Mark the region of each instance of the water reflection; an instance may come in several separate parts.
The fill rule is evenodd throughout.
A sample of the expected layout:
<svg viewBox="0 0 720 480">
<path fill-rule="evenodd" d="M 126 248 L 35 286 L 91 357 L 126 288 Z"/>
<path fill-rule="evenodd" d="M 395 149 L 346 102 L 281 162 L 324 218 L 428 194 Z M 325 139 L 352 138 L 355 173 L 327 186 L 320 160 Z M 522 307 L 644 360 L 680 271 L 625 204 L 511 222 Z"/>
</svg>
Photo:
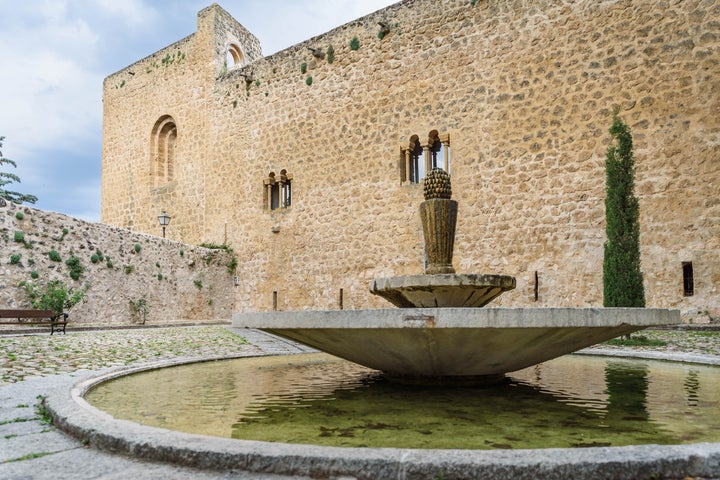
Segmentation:
<svg viewBox="0 0 720 480">
<path fill-rule="evenodd" d="M 322 354 L 287 357 L 235 360 L 171 368 L 122 378 L 99 387 L 89 395 L 88 401 L 118 417 L 143 423 L 197 433 L 238 438 L 327 445 L 426 448 L 466 448 L 470 449 L 611 446 L 645 443 L 686 443 L 700 441 L 720 441 L 720 407 L 716 401 L 720 390 L 717 369 L 709 367 L 688 367 L 656 362 L 619 361 L 569 355 L 513 374 L 508 383 L 490 388 L 409 387 L 385 381 L 377 372 Z"/>
</svg>

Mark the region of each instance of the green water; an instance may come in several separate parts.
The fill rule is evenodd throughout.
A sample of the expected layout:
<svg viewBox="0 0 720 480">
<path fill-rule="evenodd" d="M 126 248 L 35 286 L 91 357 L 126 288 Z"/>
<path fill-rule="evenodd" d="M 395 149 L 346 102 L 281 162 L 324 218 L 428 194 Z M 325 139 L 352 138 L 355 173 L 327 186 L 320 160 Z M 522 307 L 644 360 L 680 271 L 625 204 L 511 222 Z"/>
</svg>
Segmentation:
<svg viewBox="0 0 720 480">
<path fill-rule="evenodd" d="M 168 368 L 125 377 L 100 385 L 87 395 L 88 402 L 116 417 L 152 426 L 216 436 L 268 441 L 354 447 L 489 449 L 573 447 L 720 442 L 720 368 L 658 362 L 622 360 L 582 356 L 567 356 L 511 374 L 509 383 L 485 388 L 424 387 L 400 385 L 386 381 L 376 372 L 324 354 L 270 357 L 220 361 Z"/>
</svg>

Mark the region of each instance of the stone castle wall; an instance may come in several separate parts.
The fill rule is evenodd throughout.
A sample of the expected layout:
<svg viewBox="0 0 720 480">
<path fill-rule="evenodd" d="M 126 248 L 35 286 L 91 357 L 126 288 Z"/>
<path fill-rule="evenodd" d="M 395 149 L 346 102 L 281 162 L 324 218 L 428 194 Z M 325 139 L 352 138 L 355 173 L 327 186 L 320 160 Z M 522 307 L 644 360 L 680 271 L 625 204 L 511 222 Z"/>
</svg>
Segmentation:
<svg viewBox="0 0 720 480">
<path fill-rule="evenodd" d="M 189 246 L 155 236 L 75 219 L 64 215 L 8 203 L 0 207 L 0 243 L 2 254 L 0 261 L 0 303 L 4 309 L 31 308 L 30 301 L 20 283 L 29 282 L 41 286 L 52 280 L 60 280 L 73 289 L 89 287 L 86 293 L 87 302 L 76 305 L 69 311 L 71 324 L 128 324 L 143 321 L 130 305 L 143 297 L 149 306 L 146 323 L 161 323 L 184 320 L 229 320 L 234 307 L 235 288 L 232 273 L 227 270 L 233 254 L 222 250 Z M 70 267 L 65 263 L 75 256 L 83 270 L 76 281 L 70 275 Z M 51 260 L 50 251 L 57 251 L 60 261 Z"/>
<path fill-rule="evenodd" d="M 424 260 L 418 205 L 422 200 L 422 186 L 403 181 L 404 161 L 401 151 L 413 134 L 426 139 L 430 130 L 449 135 L 453 194 L 460 204 L 454 262 L 458 273 L 501 273 L 517 276 L 518 287 L 493 304 L 499 306 L 602 306 L 602 259 L 604 238 L 604 161 L 613 109 L 633 128 L 641 218 L 641 251 L 648 306 L 681 309 L 687 319 L 720 317 L 720 202 L 716 199 L 720 177 L 720 21 L 720 2 L 715 0 L 660 3 L 649 0 L 567 1 L 404 1 L 271 56 L 248 59 L 248 65 L 225 72 L 223 40 L 243 45 L 242 30 L 216 5 L 199 13 L 197 33 L 187 39 L 185 60 L 143 75 L 150 57 L 107 78 L 104 91 L 103 222 L 140 231 L 154 231 L 157 213 L 165 207 L 173 218 L 170 238 L 191 243 L 228 241 L 238 254 L 241 287 L 236 290 L 235 309 L 250 310 L 281 309 L 338 308 L 341 288 L 344 308 L 385 307 L 387 303 L 368 294 L 368 283 L 373 277 L 422 273 Z M 164 114 L 178 122 L 174 180 L 157 188 L 148 184 L 152 125 Z M 270 211 L 264 208 L 265 178 L 284 169 L 292 176 L 292 206 Z M 683 262 L 693 262 L 694 296 L 683 296 Z M 309 49 L 334 50 L 334 59 L 315 57 Z M 391 27 L 387 35 L 378 35 L 380 21 Z M 119 78 L 127 79 L 123 88 L 113 88 Z"/>
</svg>

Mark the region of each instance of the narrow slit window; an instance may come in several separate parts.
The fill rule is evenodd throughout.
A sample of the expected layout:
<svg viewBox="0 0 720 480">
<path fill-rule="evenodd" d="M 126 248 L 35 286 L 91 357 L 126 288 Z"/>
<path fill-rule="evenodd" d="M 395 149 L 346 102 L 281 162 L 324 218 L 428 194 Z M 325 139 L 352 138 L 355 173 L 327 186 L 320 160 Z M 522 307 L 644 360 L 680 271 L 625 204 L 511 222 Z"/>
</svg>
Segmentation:
<svg viewBox="0 0 720 480">
<path fill-rule="evenodd" d="M 682 262 L 683 278 L 683 286 L 684 296 L 694 296 L 694 286 L 693 267 L 692 262 Z"/>
</svg>

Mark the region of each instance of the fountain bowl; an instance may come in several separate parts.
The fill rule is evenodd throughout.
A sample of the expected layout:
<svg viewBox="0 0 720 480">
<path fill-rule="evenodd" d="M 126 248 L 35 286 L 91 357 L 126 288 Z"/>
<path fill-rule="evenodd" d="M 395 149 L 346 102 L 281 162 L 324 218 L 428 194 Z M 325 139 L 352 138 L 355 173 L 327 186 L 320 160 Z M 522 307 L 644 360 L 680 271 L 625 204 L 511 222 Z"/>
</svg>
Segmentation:
<svg viewBox="0 0 720 480">
<path fill-rule="evenodd" d="M 371 310 L 286 311 L 234 313 L 233 326 L 239 328 L 255 328 L 298 342 L 370 368 L 383 371 L 390 378 L 412 381 L 447 383 L 493 383 L 508 373 L 623 335 L 649 327 L 680 323 L 680 313 L 676 310 L 641 308 L 396 308 Z"/>
<path fill-rule="evenodd" d="M 514 289 L 516 285 L 515 277 L 504 275 L 476 274 L 425 274 L 417 275 L 378 278 L 374 279 L 370 286 L 371 293 L 380 296 L 400 308 L 417 308 L 482 307 L 506 291 Z"/>
</svg>

